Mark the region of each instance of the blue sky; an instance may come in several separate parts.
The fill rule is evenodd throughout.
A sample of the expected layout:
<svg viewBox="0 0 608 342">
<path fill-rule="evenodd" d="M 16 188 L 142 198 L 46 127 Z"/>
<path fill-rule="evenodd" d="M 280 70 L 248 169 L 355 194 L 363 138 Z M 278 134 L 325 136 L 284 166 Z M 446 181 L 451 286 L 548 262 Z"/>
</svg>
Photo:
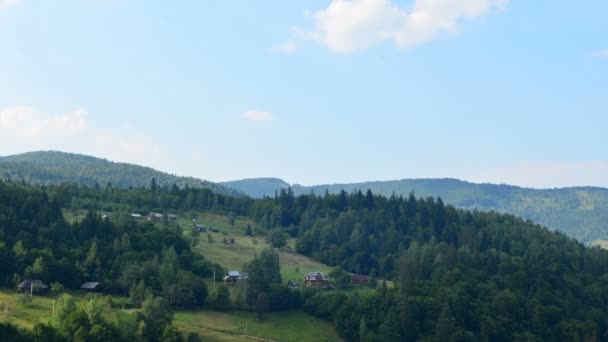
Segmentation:
<svg viewBox="0 0 608 342">
<path fill-rule="evenodd" d="M 272 175 L 294 183 L 309 184 L 409 178 L 452 177 L 479 182 L 508 183 L 533 187 L 592 185 L 608 187 L 608 20 L 608 2 L 603 0 L 573 1 L 474 0 L 238 1 L 32 0 L 0 0 L 0 155 L 55 149 L 151 166 L 161 170 L 218 181 Z"/>
</svg>

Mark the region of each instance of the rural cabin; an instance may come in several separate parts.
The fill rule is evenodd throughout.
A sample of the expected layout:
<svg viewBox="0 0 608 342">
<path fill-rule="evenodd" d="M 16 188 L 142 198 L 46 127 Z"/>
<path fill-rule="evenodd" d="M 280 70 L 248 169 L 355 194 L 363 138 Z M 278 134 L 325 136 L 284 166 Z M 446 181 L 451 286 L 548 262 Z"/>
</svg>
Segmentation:
<svg viewBox="0 0 608 342">
<path fill-rule="evenodd" d="M 224 244 L 230 245 L 234 245 L 235 243 L 235 239 L 233 238 L 224 238 Z"/>
<path fill-rule="evenodd" d="M 85 290 L 89 292 L 97 293 L 101 291 L 102 288 L 101 283 L 97 282 L 85 282 L 85 283 L 81 285 L 80 289 Z"/>
<path fill-rule="evenodd" d="M 214 233 L 218 233 L 220 232 L 219 228 L 214 227 L 210 227 L 210 231 Z"/>
<path fill-rule="evenodd" d="M 198 229 L 199 232 L 206 232 L 206 226 L 203 224 L 195 224 L 195 228 Z"/>
<path fill-rule="evenodd" d="M 369 283 L 369 276 L 363 275 L 359 275 L 353 274 L 355 275 L 351 275 L 351 285 L 368 285 Z"/>
<path fill-rule="evenodd" d="M 143 216 L 140 214 L 132 213 L 131 216 L 133 219 L 138 220 L 143 220 Z"/>
<path fill-rule="evenodd" d="M 18 292 L 22 293 L 33 292 L 44 292 L 48 290 L 48 286 L 44 284 L 41 280 L 32 280 L 29 279 L 22 281 L 17 287 Z"/>
<path fill-rule="evenodd" d="M 227 277 L 226 275 L 223 279 L 224 283 L 226 286 L 230 286 L 234 285 L 239 281 L 245 281 L 248 279 L 248 275 L 245 273 L 241 273 L 238 271 L 229 271 Z"/>
<path fill-rule="evenodd" d="M 159 222 L 163 220 L 164 215 L 160 213 L 150 213 L 148 216 L 148 220 L 150 221 Z"/>
<path fill-rule="evenodd" d="M 177 221 L 178 218 L 177 215 L 173 214 L 167 214 L 167 219 L 170 221 Z"/>
<path fill-rule="evenodd" d="M 321 272 L 310 272 L 305 276 L 305 280 L 304 283 L 306 287 L 317 287 L 326 288 L 330 286 L 328 277 Z"/>
</svg>

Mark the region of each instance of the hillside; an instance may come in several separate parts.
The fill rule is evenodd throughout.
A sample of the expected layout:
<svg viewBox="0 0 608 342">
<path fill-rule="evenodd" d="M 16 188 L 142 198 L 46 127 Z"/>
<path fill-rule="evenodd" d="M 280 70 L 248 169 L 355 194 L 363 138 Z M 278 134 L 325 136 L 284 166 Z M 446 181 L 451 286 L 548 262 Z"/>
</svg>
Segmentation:
<svg viewBox="0 0 608 342">
<path fill-rule="evenodd" d="M 256 198 L 261 198 L 265 196 L 273 196 L 277 190 L 291 186 L 286 182 L 277 178 L 253 178 L 249 179 L 246 179 L 219 183 L 227 187 L 232 188 Z"/>
<path fill-rule="evenodd" d="M 149 187 L 153 177 L 159 187 L 166 186 L 170 187 L 174 184 L 181 188 L 186 186 L 200 188 L 208 188 L 218 193 L 238 195 L 236 191 L 215 183 L 190 177 L 182 177 L 155 170 L 151 168 L 131 164 L 114 162 L 90 156 L 53 151 L 39 151 L 4 157 L 0 157 L 0 179 L 24 180 L 28 183 L 49 185 L 70 182 L 92 186 L 98 184 L 105 187 L 109 182 L 114 187 L 125 188 Z"/>
<path fill-rule="evenodd" d="M 404 179 L 404 180 L 369 182 L 345 184 L 331 184 L 311 186 L 291 185 L 295 194 L 308 194 L 312 192 L 320 195 L 327 191 L 334 194 L 344 190 L 348 193 L 359 190 L 365 191 L 369 188 L 375 194 L 389 196 L 393 193 L 406 196 L 413 190 L 417 197 L 441 197 L 446 203 L 465 209 L 493 210 L 504 213 L 508 213 L 532 220 L 548 227 L 562 232 L 583 242 L 608 239 L 608 189 L 591 187 L 585 187 L 550 189 L 531 189 L 508 185 L 478 184 L 452 179 Z M 256 184 L 255 179 L 248 179 L 245 187 L 241 187 L 239 182 L 230 182 L 235 189 L 255 197 L 271 195 L 285 185 L 280 180 L 274 181 L 275 187 L 269 187 L 265 179 Z"/>
</svg>

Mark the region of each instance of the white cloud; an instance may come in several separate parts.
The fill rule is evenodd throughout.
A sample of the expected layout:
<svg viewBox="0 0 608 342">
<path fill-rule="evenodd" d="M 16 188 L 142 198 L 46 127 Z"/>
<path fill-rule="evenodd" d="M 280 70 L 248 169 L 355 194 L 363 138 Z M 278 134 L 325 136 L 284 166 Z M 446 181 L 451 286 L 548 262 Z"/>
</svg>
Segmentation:
<svg viewBox="0 0 608 342">
<path fill-rule="evenodd" d="M 602 49 L 604 50 L 599 50 L 592 53 L 591 56 L 597 58 L 602 58 L 600 59 L 608 58 L 608 49 Z"/>
<path fill-rule="evenodd" d="M 442 32 L 453 32 L 457 30 L 462 19 L 466 19 L 479 17 L 504 7 L 509 0 L 415 0 L 413 6 L 409 9 L 398 5 L 389 0 L 332 0 L 328 7 L 310 14 L 314 21 L 314 30 L 300 33 L 298 38 L 316 41 L 335 52 L 348 52 L 373 47 L 384 42 L 391 42 L 399 48 L 408 48 L 433 39 Z"/>
<path fill-rule="evenodd" d="M 270 121 L 274 118 L 273 117 L 272 113 L 254 110 L 250 110 L 243 113 L 243 118 L 249 121 Z"/>
<path fill-rule="evenodd" d="M 90 121 L 88 112 L 82 108 L 68 113 L 50 115 L 39 112 L 30 107 L 21 106 L 0 110 L 0 155 L 7 155 L 36 150 L 57 150 L 92 155 L 116 161 L 135 163 L 164 169 L 167 165 L 171 165 L 168 152 L 153 139 L 135 130 L 122 135 L 114 131 L 107 131 L 93 127 Z"/>
<path fill-rule="evenodd" d="M 22 1 L 23 0 L 0 0 L 0 10 L 4 10 L 9 8 L 10 7 L 20 4 Z"/>
<path fill-rule="evenodd" d="M 482 174 L 470 177 L 465 177 L 468 181 L 479 182 L 502 183 L 537 188 L 547 188 L 571 186 L 587 186 L 591 185 L 596 186 L 608 187 L 608 161 L 588 161 L 572 162 L 550 161 L 527 161 L 508 165 L 504 165 L 487 170 Z"/>
<path fill-rule="evenodd" d="M 292 39 L 288 40 L 282 44 L 273 47 L 272 50 L 274 52 L 286 54 L 290 54 L 294 53 L 297 49 L 297 43 Z"/>
</svg>

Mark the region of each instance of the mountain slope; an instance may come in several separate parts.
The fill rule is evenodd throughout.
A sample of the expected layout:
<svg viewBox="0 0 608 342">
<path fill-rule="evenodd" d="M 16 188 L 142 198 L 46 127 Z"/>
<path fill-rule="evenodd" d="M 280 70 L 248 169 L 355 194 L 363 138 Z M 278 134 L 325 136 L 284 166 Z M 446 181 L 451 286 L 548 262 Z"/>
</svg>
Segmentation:
<svg viewBox="0 0 608 342">
<path fill-rule="evenodd" d="M 312 186 L 292 185 L 295 194 L 308 194 L 312 192 L 322 195 L 326 190 L 330 193 L 337 193 L 344 189 L 347 193 L 359 190 L 364 191 L 369 189 L 375 194 L 404 196 L 414 191 L 417 197 L 441 197 L 445 202 L 460 208 L 468 209 L 491 210 L 511 214 L 535 221 L 553 229 L 561 231 L 583 242 L 608 239 L 608 188 L 582 187 L 538 190 L 507 185 L 479 184 L 452 179 L 404 179 L 404 180 L 370 182 L 344 184 L 331 184 Z M 263 187 L 255 187 L 255 180 L 249 179 L 247 189 L 234 182 L 232 186 L 236 189 L 252 196 L 257 196 Z M 273 195 L 275 189 L 261 195 Z M 255 188 L 258 192 L 248 192 L 249 188 Z"/>
<path fill-rule="evenodd" d="M 265 196 L 271 196 L 281 189 L 291 186 L 290 184 L 278 178 L 250 178 L 252 179 L 247 179 L 218 183 L 227 187 L 232 188 L 256 198 L 261 198 Z"/>
<path fill-rule="evenodd" d="M 166 186 L 171 187 L 174 183 L 181 188 L 186 187 L 209 188 L 215 192 L 232 195 L 240 195 L 237 191 L 218 184 L 190 177 L 182 177 L 158 171 L 151 168 L 130 164 L 113 162 L 103 159 L 83 155 L 52 151 L 40 151 L 27 153 L 0 158 L 0 179 L 24 180 L 29 183 L 49 185 L 70 182 L 91 186 L 99 185 L 106 186 L 109 182 L 115 187 L 123 188 L 136 187 L 149 187 L 154 177 L 158 186 Z"/>
</svg>

